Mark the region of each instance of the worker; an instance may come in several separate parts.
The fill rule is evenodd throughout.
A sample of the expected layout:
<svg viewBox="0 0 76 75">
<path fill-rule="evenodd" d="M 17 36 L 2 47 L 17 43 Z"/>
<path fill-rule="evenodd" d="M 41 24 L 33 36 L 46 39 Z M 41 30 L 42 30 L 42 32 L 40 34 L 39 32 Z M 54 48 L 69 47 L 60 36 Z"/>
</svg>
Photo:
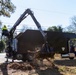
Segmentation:
<svg viewBox="0 0 76 75">
<path fill-rule="evenodd" d="M 5 24 L 2 29 L 2 36 L 5 35 L 3 36 L 8 36 L 9 35 L 8 30 Z"/>
</svg>

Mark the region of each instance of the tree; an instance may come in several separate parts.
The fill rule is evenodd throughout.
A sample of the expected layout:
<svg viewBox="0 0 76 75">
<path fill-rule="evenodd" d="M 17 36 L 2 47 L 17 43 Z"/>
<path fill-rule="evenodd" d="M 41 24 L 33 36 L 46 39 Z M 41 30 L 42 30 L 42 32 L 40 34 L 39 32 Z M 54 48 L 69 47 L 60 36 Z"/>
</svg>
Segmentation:
<svg viewBox="0 0 76 75">
<path fill-rule="evenodd" d="M 75 16 L 71 18 L 71 25 L 68 26 L 67 29 L 68 32 L 76 33 L 76 16 Z"/>
<path fill-rule="evenodd" d="M 0 0 L 0 16 L 10 17 L 12 12 L 13 14 L 16 8 L 12 2 L 10 1 L 12 0 Z M 2 50 L 3 50 L 5 46 L 3 41 L 0 41 L 0 53 L 1 51 Z M 2 25 L 2 24 L 1 20 L 0 23 L 0 29 Z"/>
<path fill-rule="evenodd" d="M 5 42 L 4 41 L 0 41 L 0 54 L 2 50 L 3 51 L 5 48 Z"/>
<path fill-rule="evenodd" d="M 2 24 L 1 20 L 0 23 L 0 29 L 2 25 Z"/>
<path fill-rule="evenodd" d="M 54 26 L 50 27 L 46 30 L 51 31 L 63 32 L 63 28 L 60 26 Z"/>
<path fill-rule="evenodd" d="M 3 16 L 1 15 L 8 17 L 10 17 L 10 14 L 14 12 L 16 7 L 14 5 L 11 1 L 12 0 L 0 0 L 0 16 Z"/>
<path fill-rule="evenodd" d="M 19 32 L 23 32 L 28 29 L 28 25 L 23 25 L 21 31 Z"/>
</svg>

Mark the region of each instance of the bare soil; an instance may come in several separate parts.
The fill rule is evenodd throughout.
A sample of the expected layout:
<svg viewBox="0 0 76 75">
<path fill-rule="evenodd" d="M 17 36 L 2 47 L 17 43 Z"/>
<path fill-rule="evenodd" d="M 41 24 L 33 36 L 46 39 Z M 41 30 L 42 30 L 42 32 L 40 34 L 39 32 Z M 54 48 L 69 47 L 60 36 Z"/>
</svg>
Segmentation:
<svg viewBox="0 0 76 75">
<path fill-rule="evenodd" d="M 68 58 L 63 58 L 63 59 L 59 57 L 61 56 L 57 55 L 56 56 L 53 60 L 49 59 L 51 60 L 49 61 L 45 59 L 44 58 L 43 65 L 42 65 L 40 61 L 37 60 L 37 61 L 33 63 L 34 62 L 28 63 L 30 62 L 20 62 L 8 63 L 4 63 L 0 64 L 0 75 L 76 75 L 76 59 L 72 60 L 66 59 Z"/>
</svg>

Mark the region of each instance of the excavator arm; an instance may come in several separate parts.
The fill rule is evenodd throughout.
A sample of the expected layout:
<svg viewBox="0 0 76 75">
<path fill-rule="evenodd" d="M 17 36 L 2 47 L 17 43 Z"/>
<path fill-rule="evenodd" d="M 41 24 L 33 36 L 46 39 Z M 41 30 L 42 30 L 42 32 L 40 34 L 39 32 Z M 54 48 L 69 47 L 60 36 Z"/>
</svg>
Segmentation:
<svg viewBox="0 0 76 75">
<path fill-rule="evenodd" d="M 14 38 L 13 39 L 13 35 L 15 31 L 17 26 L 29 15 L 31 16 L 37 27 L 41 33 L 43 37 L 44 41 L 44 43 L 41 48 L 41 49 L 35 56 L 35 57 L 40 56 L 43 54 L 45 54 L 44 57 L 46 54 L 48 55 L 47 56 L 53 55 L 51 54 L 47 54 L 47 53 L 52 52 L 50 50 L 50 46 L 48 44 L 46 37 L 46 33 L 42 30 L 41 26 L 37 20 L 36 19 L 33 13 L 30 9 L 25 10 L 24 12 L 19 18 L 9 32 L 8 40 L 9 38 L 8 43 L 9 41 L 8 48 L 7 47 L 8 51 L 11 50 L 12 51 L 13 50 L 11 46 L 12 43 Z M 14 54 L 12 55 L 14 56 Z M 38 55 L 37 56 L 37 54 L 38 54 Z M 15 57 L 13 57 L 13 58 L 14 58 Z"/>
<path fill-rule="evenodd" d="M 25 10 L 24 12 L 19 18 L 11 29 L 9 33 L 10 33 L 10 39 L 12 37 L 13 39 L 13 34 L 16 28 L 22 21 L 23 20 L 29 15 L 31 16 L 37 27 L 41 33 L 43 37 L 45 42 L 46 42 L 46 33 L 44 33 L 44 32 L 41 27 L 41 26 L 35 17 L 33 13 L 30 9 Z"/>
</svg>

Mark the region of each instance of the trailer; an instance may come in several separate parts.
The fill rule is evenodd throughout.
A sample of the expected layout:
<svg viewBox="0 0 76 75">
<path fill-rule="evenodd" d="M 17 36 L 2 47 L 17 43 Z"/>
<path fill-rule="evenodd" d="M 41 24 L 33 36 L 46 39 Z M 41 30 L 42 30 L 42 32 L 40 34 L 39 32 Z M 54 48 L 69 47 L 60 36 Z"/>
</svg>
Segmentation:
<svg viewBox="0 0 76 75">
<path fill-rule="evenodd" d="M 67 57 L 71 59 L 73 59 L 75 57 L 76 53 L 76 42 L 75 37 L 76 39 L 76 34 L 74 33 L 60 32 L 45 31 L 43 32 L 47 33 L 47 40 L 50 47 L 51 49 L 52 47 L 53 52 L 56 53 L 61 54 L 62 59 L 63 57 Z M 34 53 L 36 49 L 41 49 L 42 45 L 43 45 L 44 41 L 42 36 L 38 30 L 26 30 L 25 32 L 21 34 L 21 33 L 17 36 L 18 42 L 17 47 L 18 45 L 18 50 L 19 54 L 20 54 L 24 55 L 23 54 L 26 55 L 23 53 L 25 53 L 29 50 L 33 52 L 34 50 Z M 75 49 L 74 51 L 70 49 L 72 48 L 71 47 L 72 43 Z M 68 54 L 67 55 L 67 56 L 64 55 Z M 24 56 L 22 56 L 24 57 L 26 56 Z"/>
</svg>

